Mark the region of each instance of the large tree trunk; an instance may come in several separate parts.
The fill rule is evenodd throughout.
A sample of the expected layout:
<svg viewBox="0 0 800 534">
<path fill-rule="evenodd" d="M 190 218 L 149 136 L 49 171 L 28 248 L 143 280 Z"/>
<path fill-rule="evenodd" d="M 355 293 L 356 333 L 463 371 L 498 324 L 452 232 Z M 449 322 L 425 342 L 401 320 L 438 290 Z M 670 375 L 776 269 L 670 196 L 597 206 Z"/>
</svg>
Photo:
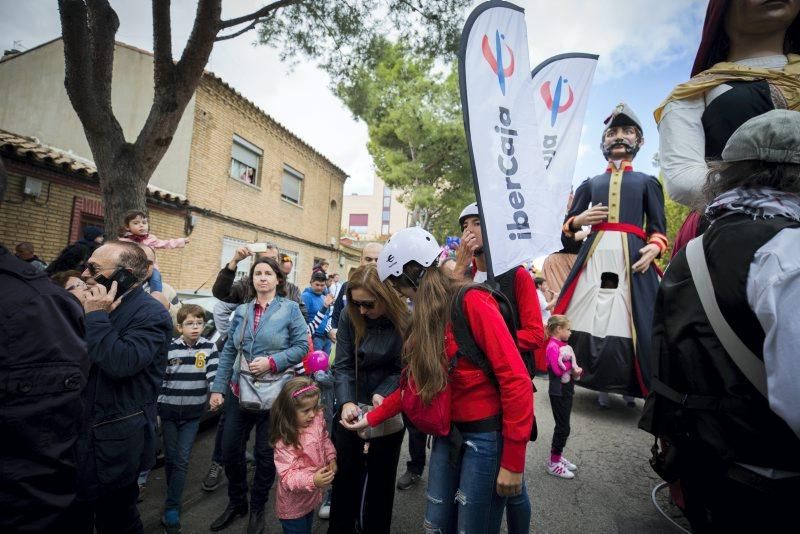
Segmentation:
<svg viewBox="0 0 800 534">
<path fill-rule="evenodd" d="M 106 227 L 105 232 L 107 238 L 119 237 L 122 233 L 125 213 L 131 210 L 141 210 L 146 211 L 146 195 L 147 185 L 152 174 L 152 170 L 146 172 L 135 152 L 132 145 L 125 143 L 111 161 L 98 161 L 97 164 L 104 210 Z"/>
<path fill-rule="evenodd" d="M 252 23 L 244 29 L 220 38 L 231 38 L 251 29 L 266 16 L 278 9 L 296 3 L 301 0 L 277 0 L 248 15 L 228 20 L 221 20 L 221 0 L 198 0 L 194 24 L 180 60 L 175 62 L 172 55 L 170 0 L 152 0 L 154 76 L 154 98 L 145 124 L 133 144 L 127 141 L 111 107 L 112 76 L 116 33 L 120 24 L 117 15 L 107 0 L 58 0 L 65 54 L 65 86 L 70 100 L 80 120 L 98 170 L 106 220 L 106 236 L 115 238 L 119 233 L 126 210 L 146 209 L 146 187 L 153 173 L 169 147 L 180 120 L 200 80 L 219 32 L 244 23 Z"/>
</svg>

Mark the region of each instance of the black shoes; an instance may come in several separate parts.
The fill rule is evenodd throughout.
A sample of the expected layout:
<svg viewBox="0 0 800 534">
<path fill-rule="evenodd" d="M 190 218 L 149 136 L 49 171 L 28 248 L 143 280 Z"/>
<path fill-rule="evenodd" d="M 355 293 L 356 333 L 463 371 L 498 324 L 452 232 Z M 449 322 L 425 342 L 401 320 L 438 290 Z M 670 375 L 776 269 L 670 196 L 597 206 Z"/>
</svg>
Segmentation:
<svg viewBox="0 0 800 534">
<path fill-rule="evenodd" d="M 224 469 L 222 465 L 212 461 L 212 463 L 206 476 L 201 485 L 204 491 L 215 491 L 220 485 L 224 476 Z"/>
<path fill-rule="evenodd" d="M 263 534 L 265 526 L 264 509 L 263 506 L 260 510 L 256 511 L 251 511 L 249 518 L 248 526 L 247 530 L 247 534 Z"/>
<path fill-rule="evenodd" d="M 248 511 L 248 507 L 247 503 L 240 505 L 233 505 L 229 503 L 224 511 L 210 526 L 210 530 L 214 532 L 222 530 L 226 528 L 238 517 L 247 515 Z M 263 516 L 263 510 L 262 512 L 262 518 Z"/>
<path fill-rule="evenodd" d="M 397 488 L 400 490 L 406 490 L 410 488 L 416 484 L 420 479 L 421 475 L 411 472 L 407 470 L 397 481 Z"/>
</svg>

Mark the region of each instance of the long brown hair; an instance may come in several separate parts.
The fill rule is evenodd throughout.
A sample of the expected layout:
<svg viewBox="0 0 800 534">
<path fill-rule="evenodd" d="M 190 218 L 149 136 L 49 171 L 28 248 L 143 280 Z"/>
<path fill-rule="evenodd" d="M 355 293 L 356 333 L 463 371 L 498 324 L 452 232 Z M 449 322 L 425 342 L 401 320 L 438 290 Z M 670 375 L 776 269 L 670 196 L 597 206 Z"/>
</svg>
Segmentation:
<svg viewBox="0 0 800 534">
<path fill-rule="evenodd" d="M 397 331 L 402 335 L 405 331 L 409 322 L 409 314 L 407 306 L 396 292 L 387 284 L 381 283 L 376 266 L 372 264 L 368 264 L 358 267 L 348 280 L 347 291 L 347 297 L 348 303 L 347 312 L 355 331 L 355 346 L 358 347 L 366 332 L 366 324 L 364 318 L 352 304 L 352 289 L 363 289 L 371 294 L 384 305 L 386 317 L 394 326 Z"/>
<path fill-rule="evenodd" d="M 441 392 L 447 384 L 447 368 L 444 342 L 446 325 L 450 322 L 450 314 L 455 296 L 465 282 L 453 278 L 436 265 L 427 269 L 416 292 L 411 323 L 404 348 L 404 355 L 409 371 L 417 386 L 419 395 L 425 404 L 429 403 L 437 393 Z M 415 268 L 421 269 L 420 265 L 410 265 L 405 268 L 415 280 L 415 274 L 411 272 Z"/>
<path fill-rule="evenodd" d="M 296 411 L 299 405 L 306 400 L 316 398 L 317 408 L 321 410 L 321 391 L 309 377 L 294 377 L 286 383 L 274 402 L 270 410 L 270 443 L 274 447 L 279 440 L 288 446 L 299 447 L 299 432 L 297 426 L 297 415 Z M 298 391 L 309 386 L 315 386 L 297 395 Z"/>
</svg>

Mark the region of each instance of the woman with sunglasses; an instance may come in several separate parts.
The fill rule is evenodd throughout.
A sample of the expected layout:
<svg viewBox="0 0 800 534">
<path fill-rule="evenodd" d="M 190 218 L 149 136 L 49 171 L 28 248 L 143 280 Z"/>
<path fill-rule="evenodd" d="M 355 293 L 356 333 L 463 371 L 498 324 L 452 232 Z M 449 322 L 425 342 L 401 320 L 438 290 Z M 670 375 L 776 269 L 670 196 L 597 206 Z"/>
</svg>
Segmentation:
<svg viewBox="0 0 800 534">
<path fill-rule="evenodd" d="M 387 243 L 379 257 L 378 268 L 381 280 L 387 280 L 403 295 L 413 301 L 413 315 L 405 342 L 404 355 L 408 372 L 415 382 L 422 401 L 427 404 L 449 384 L 451 392 L 451 415 L 453 426 L 448 437 L 434 437 L 428 481 L 428 492 L 425 531 L 477 533 L 499 532 L 506 497 L 518 495 L 522 488 L 526 447 L 533 422 L 533 398 L 532 385 L 524 364 L 494 298 L 486 290 L 468 289 L 463 297 L 463 311 L 474 340 L 488 361 L 492 377 L 459 353 L 450 318 L 454 300 L 463 284 L 455 280 L 437 264 L 440 249 L 432 235 L 420 228 L 408 228 L 396 233 Z M 383 405 L 360 420 L 343 414 L 342 426 L 354 430 L 379 423 L 400 410 L 400 392 L 384 400 Z"/>
<path fill-rule="evenodd" d="M 398 388 L 401 368 L 402 334 L 408 322 L 408 307 L 391 288 L 381 283 L 373 263 L 358 268 L 349 279 L 346 291 L 347 300 L 346 313 L 341 314 L 337 336 L 337 348 L 334 369 L 336 397 L 341 407 L 341 418 L 347 420 L 359 417 L 359 403 L 376 406 L 387 396 Z M 404 433 L 400 431 L 386 436 L 370 439 L 365 457 L 365 440 L 337 424 L 334 431 L 334 441 L 337 452 L 338 469 L 333 485 L 329 534 L 353 532 L 360 517 L 360 531 L 374 534 L 389 533 L 391 522 L 396 472 Z M 364 490 L 365 478 L 369 486 Z"/>
</svg>

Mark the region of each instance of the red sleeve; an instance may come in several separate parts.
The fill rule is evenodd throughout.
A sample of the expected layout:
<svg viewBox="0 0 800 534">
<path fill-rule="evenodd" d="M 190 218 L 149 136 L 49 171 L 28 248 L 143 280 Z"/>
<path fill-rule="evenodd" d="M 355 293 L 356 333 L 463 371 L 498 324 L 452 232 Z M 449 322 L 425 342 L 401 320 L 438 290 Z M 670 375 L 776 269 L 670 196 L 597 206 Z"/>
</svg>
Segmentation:
<svg viewBox="0 0 800 534">
<path fill-rule="evenodd" d="M 526 270 L 522 268 L 518 268 L 515 275 L 515 295 L 517 308 L 520 320 L 520 328 L 517 332 L 517 343 L 520 350 L 532 352 L 544 346 L 544 331 L 541 308 L 535 283 Z"/>
<path fill-rule="evenodd" d="M 401 409 L 401 393 L 402 387 L 399 387 L 392 392 L 388 397 L 385 397 L 383 402 L 377 407 L 367 413 L 366 418 L 370 427 L 374 427 L 380 424 L 386 420 L 400 413 Z"/>
<path fill-rule="evenodd" d="M 524 472 L 526 446 L 529 439 L 533 421 L 533 395 L 532 384 L 522 359 L 511 335 L 506 326 L 496 301 L 490 294 L 479 290 L 468 290 L 464 298 L 464 312 L 476 343 L 487 356 L 496 377 L 499 383 L 503 422 L 502 434 L 504 439 L 501 460 L 501 466 L 514 473 Z"/>
</svg>

